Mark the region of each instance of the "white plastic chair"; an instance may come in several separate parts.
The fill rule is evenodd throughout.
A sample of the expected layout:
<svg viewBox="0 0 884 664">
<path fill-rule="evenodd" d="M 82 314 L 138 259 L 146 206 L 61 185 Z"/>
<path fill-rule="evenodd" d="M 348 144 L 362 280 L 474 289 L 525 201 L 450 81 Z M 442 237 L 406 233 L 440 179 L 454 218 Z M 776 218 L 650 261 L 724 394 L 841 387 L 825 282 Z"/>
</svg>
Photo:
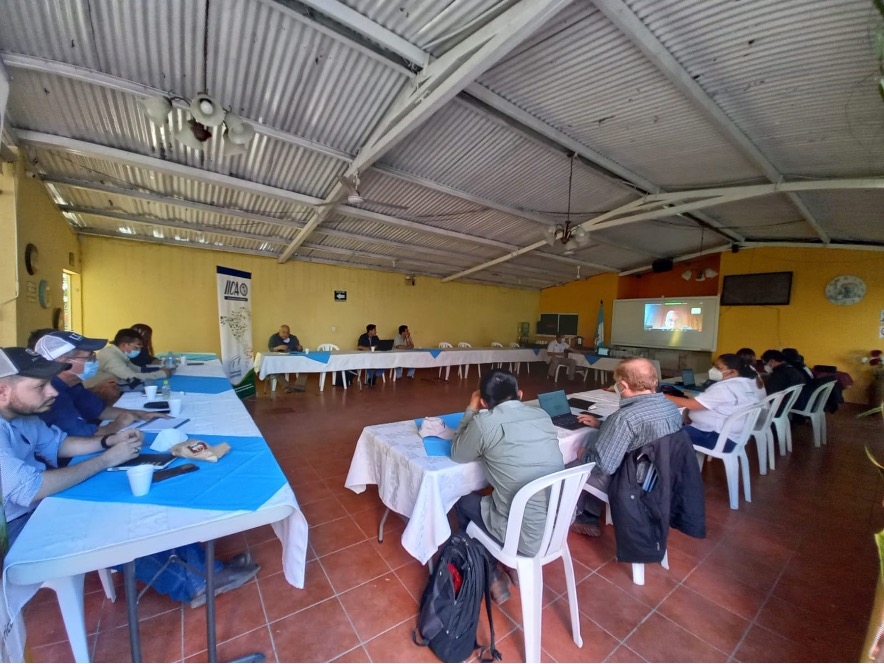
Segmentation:
<svg viewBox="0 0 884 664">
<path fill-rule="evenodd" d="M 582 366 L 577 366 L 575 369 L 575 375 L 578 373 L 582 373 L 584 384 L 587 380 L 590 368 Z M 558 379 L 559 372 L 562 368 L 568 366 L 563 364 L 557 364 L 554 376 L 554 383 L 557 383 Z"/>
<path fill-rule="evenodd" d="M 718 437 L 715 445 L 711 449 L 700 446 L 694 445 L 701 471 L 703 463 L 703 456 L 719 458 L 724 462 L 726 471 L 730 503 L 730 508 L 736 510 L 739 506 L 739 484 L 740 470 L 742 470 L 744 497 L 747 502 L 751 502 L 751 493 L 748 460 L 745 449 L 746 444 L 762 411 L 762 403 L 756 403 L 738 410 L 725 420 L 724 426 Z M 741 423 L 743 427 L 740 435 L 734 440 L 730 435 L 732 430 Z M 736 444 L 729 453 L 724 451 L 729 438 Z"/>
<path fill-rule="evenodd" d="M 775 469 L 775 463 L 772 422 L 786 394 L 783 390 L 767 396 L 762 402 L 762 412 L 757 421 L 751 435 L 755 438 L 759 461 L 760 475 L 767 475 L 768 463 L 771 469 Z"/>
<path fill-rule="evenodd" d="M 772 425 L 775 432 L 779 447 L 780 456 L 785 456 L 787 449 L 791 454 L 792 448 L 792 443 L 791 424 L 789 418 L 790 411 L 799 397 L 804 385 L 798 384 L 783 390 L 785 396 L 779 409 L 779 414 L 773 418 Z"/>
<path fill-rule="evenodd" d="M 503 349 L 504 347 L 502 343 L 494 341 L 492 341 L 490 345 L 492 349 L 493 348 L 498 348 Z M 502 362 L 498 362 L 496 363 L 492 363 L 492 368 L 502 368 Z M 511 371 L 511 365 L 510 368 Z"/>
<path fill-rule="evenodd" d="M 466 379 L 468 378 L 470 363 L 458 366 L 458 373 L 459 377 Z M 470 349 L 473 347 L 467 342 L 462 341 L 458 343 L 458 348 L 465 349 Z M 477 363 L 477 371 L 481 376 L 481 365 Z"/>
<path fill-rule="evenodd" d="M 440 342 L 437 346 L 441 349 L 452 349 L 453 345 L 448 342 Z M 448 366 L 444 367 L 446 372 L 445 379 L 448 382 L 451 367 L 449 364 Z M 443 367 L 439 367 L 438 377 L 441 378 L 442 371 Z"/>
<path fill-rule="evenodd" d="M 467 533 L 481 543 L 500 562 L 517 570 L 520 588 L 526 662 L 541 662 L 541 625 L 543 585 L 542 566 L 561 558 L 564 566 L 574 642 L 582 649 L 583 642 L 580 632 L 580 620 L 573 563 L 567 543 L 567 537 L 579 494 L 595 463 L 590 463 L 554 473 L 528 483 L 517 492 L 510 508 L 505 540 L 502 547 L 472 521 L 467 528 Z M 541 491 L 549 495 L 546 523 L 538 553 L 531 558 L 517 553 L 525 508 L 528 500 Z"/>
<path fill-rule="evenodd" d="M 815 447 L 820 447 L 821 444 L 827 444 L 826 418 L 824 409 L 827 401 L 835 385 L 835 381 L 833 380 L 816 388 L 812 393 L 804 409 L 799 409 L 791 408 L 790 413 L 798 415 L 805 416 L 810 418 L 813 430 L 814 442 Z"/>
<path fill-rule="evenodd" d="M 317 351 L 339 351 L 340 349 L 337 345 L 329 343 L 318 344 Z M 327 372 L 321 372 L 319 381 L 320 385 L 320 391 L 323 391 Z M 344 369 L 340 371 L 341 380 L 345 390 L 347 389 L 347 383 Z M 335 386 L 336 372 L 332 371 L 332 386 Z"/>
<path fill-rule="evenodd" d="M 264 394 L 266 394 L 268 389 L 267 381 L 269 378 L 270 384 L 270 389 L 271 397 L 275 396 L 278 377 L 279 374 L 273 374 L 264 379 Z M 256 376 L 259 372 L 263 357 L 261 352 L 255 353 L 254 368 Z M 284 374 L 287 383 L 289 380 L 289 373 Z"/>
<path fill-rule="evenodd" d="M 596 497 L 600 500 L 605 503 L 606 525 L 612 525 L 612 516 L 607 493 L 598 488 L 587 483 L 582 488 L 582 490 Z M 636 585 L 644 585 L 645 581 L 645 563 L 632 563 L 632 571 L 633 583 Z M 667 549 L 660 564 L 665 569 L 669 570 L 668 553 Z"/>
</svg>

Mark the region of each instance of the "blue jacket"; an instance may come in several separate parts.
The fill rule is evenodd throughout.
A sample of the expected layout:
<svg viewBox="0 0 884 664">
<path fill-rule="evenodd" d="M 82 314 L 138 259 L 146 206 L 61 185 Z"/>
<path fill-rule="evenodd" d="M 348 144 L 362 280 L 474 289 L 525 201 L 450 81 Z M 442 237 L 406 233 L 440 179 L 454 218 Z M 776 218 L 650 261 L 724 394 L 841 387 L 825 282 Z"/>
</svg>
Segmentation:
<svg viewBox="0 0 884 664">
<path fill-rule="evenodd" d="M 52 378 L 51 384 L 59 393 L 49 411 L 39 414 L 40 419 L 50 426 L 54 425 L 67 434 L 73 436 L 93 436 L 99 425 L 100 414 L 105 408 L 103 401 L 97 395 L 85 388 L 83 384 L 79 383 L 73 386 L 69 386 L 56 376 Z"/>
</svg>

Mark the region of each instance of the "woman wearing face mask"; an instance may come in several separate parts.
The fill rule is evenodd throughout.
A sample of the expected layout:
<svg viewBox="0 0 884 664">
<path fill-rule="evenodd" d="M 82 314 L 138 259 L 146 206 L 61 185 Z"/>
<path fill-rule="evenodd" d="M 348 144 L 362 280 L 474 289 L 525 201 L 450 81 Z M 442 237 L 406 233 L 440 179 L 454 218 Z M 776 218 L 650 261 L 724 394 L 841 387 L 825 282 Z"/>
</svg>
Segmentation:
<svg viewBox="0 0 884 664">
<path fill-rule="evenodd" d="M 152 342 L 152 336 L 153 330 L 149 325 L 140 323 L 131 326 L 131 329 L 139 333 L 142 337 L 143 345 L 141 352 L 135 357 L 131 359 L 132 363 L 143 369 L 149 365 L 154 364 L 159 364 L 160 360 L 154 356 L 154 348 Z"/>
<path fill-rule="evenodd" d="M 760 378 L 735 354 L 723 354 L 717 358 L 709 372 L 709 379 L 715 383 L 696 397 L 688 398 L 666 395 L 675 404 L 688 410 L 691 421 L 685 428 L 691 438 L 693 444 L 711 449 L 715 446 L 719 433 L 728 417 L 742 408 L 759 403 L 766 395 Z M 742 431 L 737 427 L 730 432 L 737 437 Z"/>
<path fill-rule="evenodd" d="M 86 388 L 91 388 L 109 379 L 115 379 L 119 385 L 131 385 L 134 378 L 141 381 L 158 380 L 164 380 L 172 373 L 168 370 L 164 369 L 148 372 L 142 372 L 141 368 L 132 363 L 132 359 L 136 358 L 142 351 L 144 344 L 141 335 L 135 330 L 126 328 L 118 331 L 112 342 L 98 353 L 99 369 L 97 375 L 85 381 Z"/>
</svg>

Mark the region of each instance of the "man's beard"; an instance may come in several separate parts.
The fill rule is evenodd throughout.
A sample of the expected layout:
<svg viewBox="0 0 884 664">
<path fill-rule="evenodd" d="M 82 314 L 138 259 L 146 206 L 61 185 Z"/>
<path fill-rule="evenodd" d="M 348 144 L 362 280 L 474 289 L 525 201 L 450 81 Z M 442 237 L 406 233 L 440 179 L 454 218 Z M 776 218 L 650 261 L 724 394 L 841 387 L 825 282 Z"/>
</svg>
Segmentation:
<svg viewBox="0 0 884 664">
<path fill-rule="evenodd" d="M 29 406 L 21 402 L 14 394 L 9 404 L 9 410 L 14 414 L 18 416 L 28 416 L 43 413 L 49 411 L 56 398 L 53 397 L 42 404 L 37 406 Z"/>
</svg>

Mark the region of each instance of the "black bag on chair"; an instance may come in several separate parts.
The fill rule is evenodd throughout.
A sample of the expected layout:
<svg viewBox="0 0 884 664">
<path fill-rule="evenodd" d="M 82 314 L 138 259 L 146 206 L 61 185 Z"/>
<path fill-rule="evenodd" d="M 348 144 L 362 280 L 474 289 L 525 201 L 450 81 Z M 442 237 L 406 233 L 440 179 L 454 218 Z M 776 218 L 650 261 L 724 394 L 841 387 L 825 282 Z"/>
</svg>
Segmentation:
<svg viewBox="0 0 884 664">
<path fill-rule="evenodd" d="M 442 662 L 464 662 L 480 647 L 480 662 L 501 661 L 501 655 L 495 648 L 494 628 L 491 610 L 490 585 L 491 565 L 479 544 L 463 531 L 458 531 L 441 548 L 437 563 L 421 598 L 417 629 L 413 633 L 413 641 L 416 645 L 429 647 Z M 489 648 L 481 647 L 476 640 L 483 595 L 486 603 L 491 639 Z M 457 590 L 455 580 L 459 575 L 460 583 Z"/>
</svg>

